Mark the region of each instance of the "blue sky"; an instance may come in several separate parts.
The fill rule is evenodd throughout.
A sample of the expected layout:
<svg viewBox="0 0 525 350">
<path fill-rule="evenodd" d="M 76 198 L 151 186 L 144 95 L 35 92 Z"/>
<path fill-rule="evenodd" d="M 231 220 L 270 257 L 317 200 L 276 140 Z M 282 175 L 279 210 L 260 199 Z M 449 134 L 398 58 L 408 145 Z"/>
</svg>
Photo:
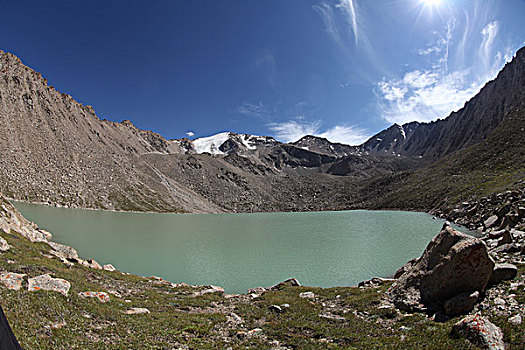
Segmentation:
<svg viewBox="0 0 525 350">
<path fill-rule="evenodd" d="M 0 49 L 17 54 L 26 64 L 40 72 L 59 90 L 70 94 L 80 102 L 93 106 L 99 117 L 117 121 L 128 119 L 141 128 L 153 130 L 168 138 L 199 137 L 226 131 L 273 136 L 282 141 L 293 141 L 306 134 L 324 136 L 332 141 L 356 144 L 395 122 L 428 121 L 446 117 L 450 112 L 459 108 L 493 77 L 525 42 L 525 0 L 373 0 L 251 0 L 91 1 L 0 0 Z"/>
</svg>

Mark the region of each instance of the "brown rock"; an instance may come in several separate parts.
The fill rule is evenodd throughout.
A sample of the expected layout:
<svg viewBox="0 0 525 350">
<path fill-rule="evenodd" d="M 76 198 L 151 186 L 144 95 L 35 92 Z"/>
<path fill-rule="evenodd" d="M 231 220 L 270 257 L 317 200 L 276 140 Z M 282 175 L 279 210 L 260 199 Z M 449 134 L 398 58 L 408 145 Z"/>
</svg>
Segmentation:
<svg viewBox="0 0 525 350">
<path fill-rule="evenodd" d="M 488 254 L 485 244 L 480 240 L 456 231 L 451 227 L 445 225 L 442 230 L 430 243 L 419 260 L 391 286 L 387 293 L 397 307 L 404 310 L 413 310 L 422 309 L 423 304 L 427 308 L 439 310 L 443 302 L 461 293 L 471 293 L 484 290 L 492 273 L 494 263 Z"/>
<path fill-rule="evenodd" d="M 513 238 L 509 230 L 506 229 L 497 243 L 497 246 L 500 246 L 505 244 L 509 244 L 513 242 Z"/>
<path fill-rule="evenodd" d="M 477 291 L 473 293 L 463 293 L 459 294 L 443 303 L 443 309 L 446 315 L 453 316 L 464 314 L 468 313 L 468 312 L 472 311 L 479 298 L 480 293 Z"/>
</svg>

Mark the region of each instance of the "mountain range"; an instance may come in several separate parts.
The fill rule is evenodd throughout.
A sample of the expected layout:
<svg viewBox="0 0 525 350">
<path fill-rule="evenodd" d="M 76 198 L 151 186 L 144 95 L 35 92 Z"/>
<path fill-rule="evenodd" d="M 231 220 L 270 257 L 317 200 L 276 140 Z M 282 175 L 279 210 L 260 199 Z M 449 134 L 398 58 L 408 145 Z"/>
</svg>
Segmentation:
<svg viewBox="0 0 525 350">
<path fill-rule="evenodd" d="M 486 195 L 499 190 L 524 186 L 525 170 L 525 48 L 521 48 L 500 73 L 458 111 L 443 119 L 428 123 L 413 122 L 402 125 L 395 124 L 374 136 L 361 145 L 353 146 L 330 142 L 326 139 L 310 135 L 292 143 L 282 143 L 270 137 L 225 132 L 205 138 L 168 140 L 156 133 L 138 129 L 129 120 L 118 123 L 97 118 L 92 107 L 78 103 L 71 96 L 59 92 L 37 72 L 23 64 L 19 58 L 0 50 L 0 156 L 0 191 L 9 198 L 62 206 L 118 210 L 177 212 L 234 212 L 332 210 L 364 208 L 432 209 L 439 206 L 455 204 L 461 197 Z"/>
</svg>

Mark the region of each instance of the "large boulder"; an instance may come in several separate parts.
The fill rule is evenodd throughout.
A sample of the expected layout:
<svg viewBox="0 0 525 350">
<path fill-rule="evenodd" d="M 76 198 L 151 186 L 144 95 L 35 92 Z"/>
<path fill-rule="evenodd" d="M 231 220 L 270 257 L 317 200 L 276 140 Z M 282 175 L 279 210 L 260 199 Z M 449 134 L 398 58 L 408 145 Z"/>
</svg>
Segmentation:
<svg viewBox="0 0 525 350">
<path fill-rule="evenodd" d="M 481 240 L 462 233 L 445 224 L 442 230 L 429 244 L 423 254 L 409 270 L 400 276 L 398 280 L 390 287 L 387 294 L 399 309 L 409 311 L 429 309 L 437 311 L 442 309 L 443 302 L 463 293 L 471 294 L 477 291 L 483 291 L 486 287 L 495 264 L 488 254 L 485 243 Z"/>
<path fill-rule="evenodd" d="M 29 291 L 37 291 L 41 290 L 58 292 L 66 296 L 68 293 L 71 286 L 70 282 L 63 279 L 57 278 L 53 278 L 48 274 L 41 275 L 33 278 L 29 278 L 28 283 L 29 283 L 28 288 Z"/>
</svg>

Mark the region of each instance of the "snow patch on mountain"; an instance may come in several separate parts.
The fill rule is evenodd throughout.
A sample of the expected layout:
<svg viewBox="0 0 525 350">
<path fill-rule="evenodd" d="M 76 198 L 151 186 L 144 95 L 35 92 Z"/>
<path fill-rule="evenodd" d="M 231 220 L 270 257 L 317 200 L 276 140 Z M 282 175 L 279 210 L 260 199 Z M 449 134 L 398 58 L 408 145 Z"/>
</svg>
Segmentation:
<svg viewBox="0 0 525 350">
<path fill-rule="evenodd" d="M 201 154 L 206 152 L 212 154 L 225 154 L 218 148 L 229 139 L 231 132 L 224 132 L 218 134 L 207 137 L 198 138 L 193 140 L 193 144 L 197 153 Z"/>
</svg>

